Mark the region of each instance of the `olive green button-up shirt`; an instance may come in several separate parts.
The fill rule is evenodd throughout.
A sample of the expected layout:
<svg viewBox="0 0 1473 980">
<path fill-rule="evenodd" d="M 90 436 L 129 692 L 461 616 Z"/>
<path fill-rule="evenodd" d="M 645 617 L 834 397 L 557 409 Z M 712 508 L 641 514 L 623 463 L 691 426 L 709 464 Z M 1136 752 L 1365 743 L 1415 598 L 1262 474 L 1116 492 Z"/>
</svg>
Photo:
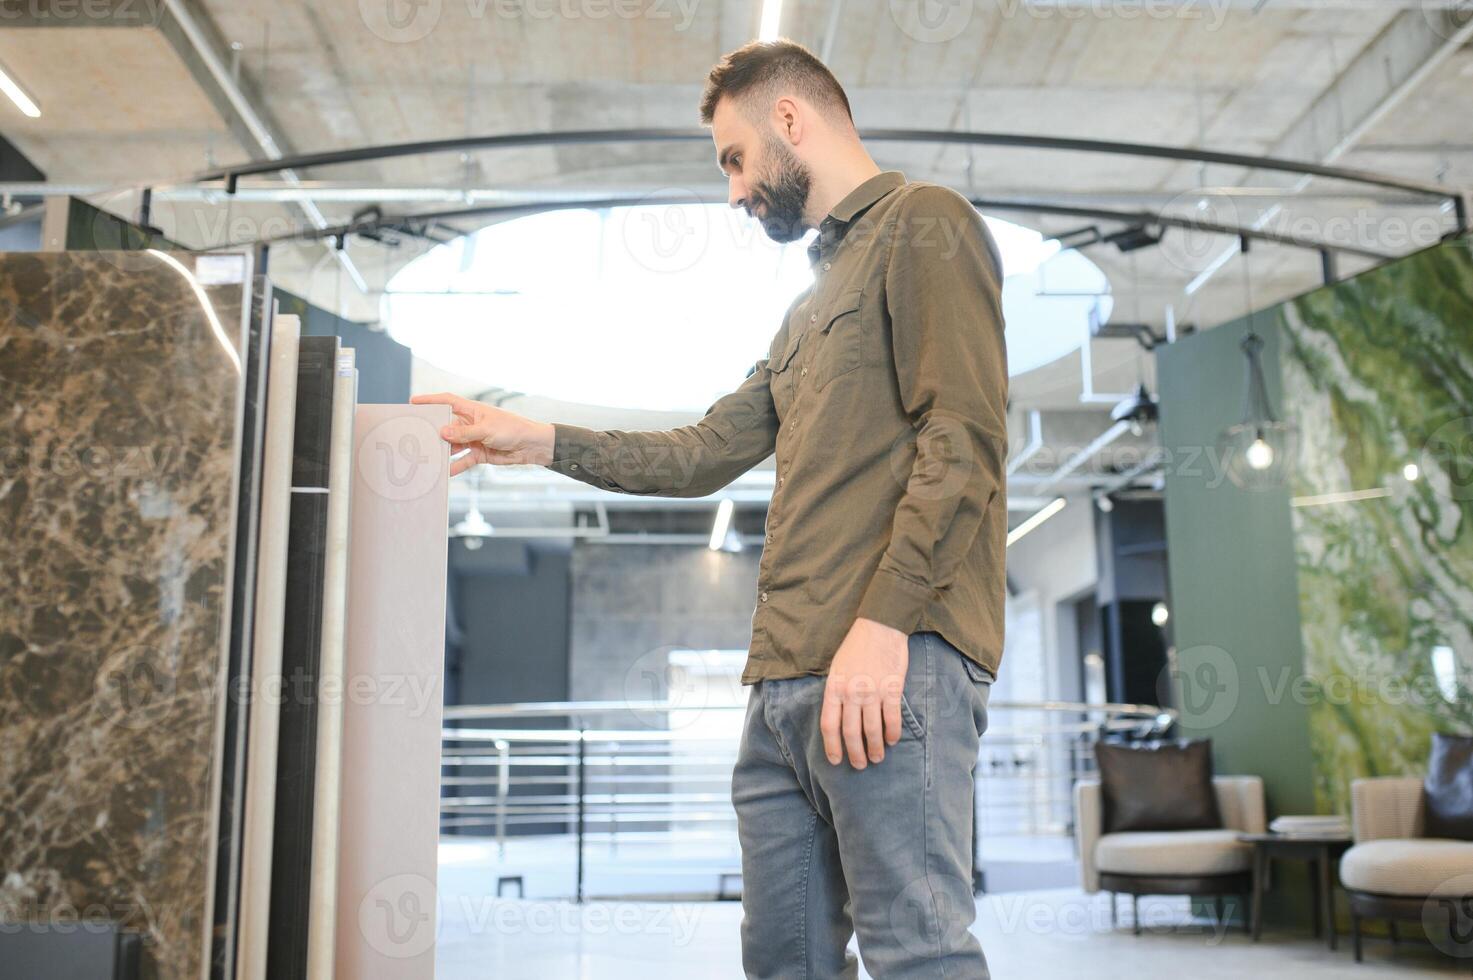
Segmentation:
<svg viewBox="0 0 1473 980">
<path fill-rule="evenodd" d="M 698 423 L 666 431 L 600 431 L 557 423 L 552 470 L 605 489 L 635 494 L 691 497 L 712 494 L 775 452 L 776 474 L 760 563 L 751 647 L 741 682 L 824 673 L 857 616 L 909 633 L 933 629 L 995 677 L 1003 646 L 1008 376 L 1001 305 L 1002 271 L 996 247 L 981 217 L 966 199 L 949 189 L 888 171 L 862 182 L 825 217 L 809 250 L 816 281 L 793 302 L 767 353 L 737 390 L 717 400 Z"/>
</svg>

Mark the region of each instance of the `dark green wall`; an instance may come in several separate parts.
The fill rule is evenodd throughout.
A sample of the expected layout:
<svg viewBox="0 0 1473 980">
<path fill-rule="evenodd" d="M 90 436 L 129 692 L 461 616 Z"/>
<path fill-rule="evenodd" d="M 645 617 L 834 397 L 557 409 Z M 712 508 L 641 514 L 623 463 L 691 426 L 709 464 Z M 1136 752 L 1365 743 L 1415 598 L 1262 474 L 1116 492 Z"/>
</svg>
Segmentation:
<svg viewBox="0 0 1473 980">
<path fill-rule="evenodd" d="M 1217 773 L 1254 774 L 1264 779 L 1268 817 L 1316 812 L 1308 707 L 1278 693 L 1281 681 L 1301 677 L 1304 669 L 1288 487 L 1254 491 L 1242 490 L 1226 476 L 1218 443 L 1221 430 L 1242 420 L 1245 358 L 1239 346 L 1247 331 L 1247 320 L 1229 323 L 1160 348 L 1157 355 L 1161 445 L 1167 450 L 1165 502 L 1174 661 L 1162 684 L 1172 686 L 1184 736 L 1212 739 Z M 1306 925 L 1310 888 L 1304 870 L 1295 866 L 1266 899 L 1265 919 Z M 1273 405 L 1283 405 L 1278 363 L 1282 339 L 1264 315 L 1254 320 L 1265 340 L 1264 367 Z"/>
<path fill-rule="evenodd" d="M 1176 654 L 1174 677 L 1184 730 L 1194 736 L 1212 738 L 1217 771 L 1263 776 L 1270 814 L 1315 812 L 1308 708 L 1291 697 L 1283 683 L 1303 675 L 1304 664 L 1288 487 L 1251 491 L 1241 489 L 1224 474 L 1218 440 L 1222 429 L 1241 420 L 1245 361 L 1239 345 L 1246 333 L 1246 321 L 1239 321 L 1179 340 L 1157 352 L 1161 442 L 1168 452 L 1165 492 L 1170 587 Z M 1265 340 L 1264 365 L 1273 405 L 1283 405 L 1279 371 L 1280 334 L 1265 314 L 1257 322 Z"/>
</svg>

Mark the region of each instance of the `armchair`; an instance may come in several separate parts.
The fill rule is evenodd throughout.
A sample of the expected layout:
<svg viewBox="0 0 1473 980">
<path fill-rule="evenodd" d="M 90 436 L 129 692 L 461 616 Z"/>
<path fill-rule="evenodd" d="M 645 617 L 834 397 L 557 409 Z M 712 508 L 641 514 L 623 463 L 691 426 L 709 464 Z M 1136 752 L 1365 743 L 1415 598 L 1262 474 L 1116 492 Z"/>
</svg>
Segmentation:
<svg viewBox="0 0 1473 980">
<path fill-rule="evenodd" d="M 1421 777 L 1379 777 L 1354 780 L 1351 785 L 1353 846 L 1342 856 L 1339 877 L 1350 901 L 1355 961 L 1362 961 L 1362 918 L 1386 918 L 1394 940 L 1397 920 L 1421 922 L 1440 899 L 1448 902 L 1441 912 L 1451 916 L 1453 904 L 1463 905 L 1473 893 L 1473 841 L 1424 838 L 1425 804 Z"/>
<path fill-rule="evenodd" d="M 1134 914 L 1139 895 L 1244 896 L 1251 894 L 1253 847 L 1238 840 L 1240 834 L 1264 832 L 1266 819 L 1262 779 L 1255 776 L 1215 776 L 1212 781 L 1224 827 L 1220 829 L 1103 833 L 1103 798 L 1099 780 L 1081 780 L 1075 787 L 1076 820 L 1075 831 L 1081 865 L 1082 886 L 1088 894 L 1104 890 L 1111 892 L 1112 923 L 1117 924 L 1116 893 L 1131 895 L 1134 934 L 1140 935 L 1139 917 Z"/>
</svg>

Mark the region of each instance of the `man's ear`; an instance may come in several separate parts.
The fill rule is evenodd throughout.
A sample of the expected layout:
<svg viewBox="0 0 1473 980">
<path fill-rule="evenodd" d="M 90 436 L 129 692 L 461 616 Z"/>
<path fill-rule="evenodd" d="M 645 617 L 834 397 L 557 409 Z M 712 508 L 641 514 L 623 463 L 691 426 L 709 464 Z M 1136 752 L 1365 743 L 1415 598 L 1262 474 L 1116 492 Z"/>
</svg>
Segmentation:
<svg viewBox="0 0 1473 980">
<path fill-rule="evenodd" d="M 782 97 L 774 104 L 773 118 L 779 134 L 791 145 L 796 145 L 802 137 L 805 118 L 799 103 L 791 97 Z"/>
</svg>

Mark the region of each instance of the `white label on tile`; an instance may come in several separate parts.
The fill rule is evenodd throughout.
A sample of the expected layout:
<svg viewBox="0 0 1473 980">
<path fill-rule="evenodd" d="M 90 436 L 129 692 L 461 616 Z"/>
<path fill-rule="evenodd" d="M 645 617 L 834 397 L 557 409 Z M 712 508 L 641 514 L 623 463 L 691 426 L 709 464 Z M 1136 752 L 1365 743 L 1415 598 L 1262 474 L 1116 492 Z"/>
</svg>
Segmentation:
<svg viewBox="0 0 1473 980">
<path fill-rule="evenodd" d="M 244 256 L 229 254 L 223 255 L 201 255 L 195 259 L 195 276 L 202 285 L 217 285 L 238 284 L 243 281 L 245 266 Z"/>
<path fill-rule="evenodd" d="M 337 359 L 337 367 L 336 372 L 338 377 L 351 377 L 354 371 L 355 363 L 355 351 L 352 349 L 345 349 L 340 352 Z"/>
</svg>

